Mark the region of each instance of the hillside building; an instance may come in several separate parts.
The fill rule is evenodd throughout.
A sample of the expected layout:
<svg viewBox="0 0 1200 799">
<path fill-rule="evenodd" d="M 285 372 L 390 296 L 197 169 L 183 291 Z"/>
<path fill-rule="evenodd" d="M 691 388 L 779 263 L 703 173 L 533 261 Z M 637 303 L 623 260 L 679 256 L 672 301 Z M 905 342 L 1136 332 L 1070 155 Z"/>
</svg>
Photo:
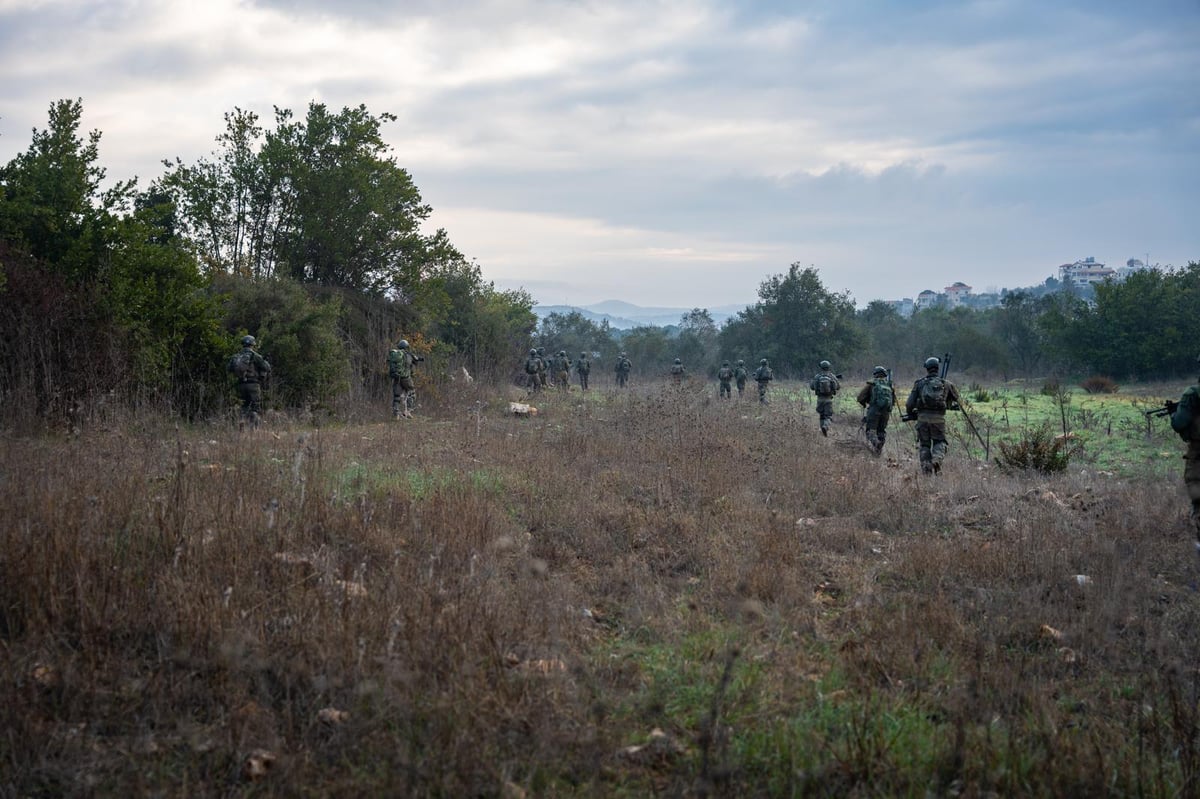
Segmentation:
<svg viewBox="0 0 1200 799">
<path fill-rule="evenodd" d="M 1107 279 L 1116 277 L 1116 270 L 1109 268 L 1104 264 L 1095 261 L 1094 257 L 1088 257 L 1070 264 L 1063 264 L 1059 266 L 1059 279 L 1064 286 L 1070 286 L 1076 288 L 1083 288 L 1100 283 Z"/>
</svg>

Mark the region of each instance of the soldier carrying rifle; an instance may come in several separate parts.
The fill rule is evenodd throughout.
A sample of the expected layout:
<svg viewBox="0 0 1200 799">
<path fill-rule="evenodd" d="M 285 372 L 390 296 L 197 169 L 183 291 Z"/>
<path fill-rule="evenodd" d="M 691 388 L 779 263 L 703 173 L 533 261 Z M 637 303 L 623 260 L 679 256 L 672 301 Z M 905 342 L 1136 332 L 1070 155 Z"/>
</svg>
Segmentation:
<svg viewBox="0 0 1200 799">
<path fill-rule="evenodd" d="M 924 364 L 927 374 L 915 382 L 906 403 L 906 415 L 901 419 L 906 420 L 915 417 L 921 467 L 924 474 L 938 474 L 947 450 L 945 415 L 946 410 L 961 410 L 961 399 L 956 387 L 946 377 L 950 359 L 946 355 L 944 362 L 935 357 L 928 358 Z"/>
<path fill-rule="evenodd" d="M 1149 412 L 1155 415 L 1169 414 L 1172 427 L 1188 445 L 1185 455 L 1184 482 L 1191 504 L 1191 521 L 1196 533 L 1196 549 L 1200 555 L 1200 383 L 1187 387 L 1178 403 L 1167 401 L 1163 408 Z M 1200 365 L 1200 356 L 1196 361 Z"/>
</svg>

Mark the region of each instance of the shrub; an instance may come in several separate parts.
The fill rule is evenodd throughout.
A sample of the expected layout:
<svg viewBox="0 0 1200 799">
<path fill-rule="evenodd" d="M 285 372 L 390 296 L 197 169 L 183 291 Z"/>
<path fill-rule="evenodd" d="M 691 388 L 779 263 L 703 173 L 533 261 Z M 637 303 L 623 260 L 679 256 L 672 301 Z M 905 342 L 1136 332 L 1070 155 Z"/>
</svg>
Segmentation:
<svg viewBox="0 0 1200 799">
<path fill-rule="evenodd" d="M 969 386 L 970 398 L 975 402 L 984 403 L 996 398 L 996 395 L 989 391 L 981 385 L 977 383 L 973 383 Z"/>
<path fill-rule="evenodd" d="M 1117 392 L 1119 387 L 1115 380 L 1109 377 L 1101 375 L 1093 375 L 1082 381 L 1081 386 L 1088 394 L 1112 394 Z"/>
<path fill-rule="evenodd" d="M 1077 438 L 1070 434 L 1055 435 L 1047 422 L 1032 430 L 1026 430 L 1020 439 L 1012 443 L 998 442 L 1000 453 L 997 457 L 997 462 L 1001 469 L 1007 472 L 1034 471 L 1045 473 L 1053 473 L 1065 471 L 1073 454 L 1077 451 Z"/>
<path fill-rule="evenodd" d="M 1060 380 L 1057 378 L 1048 378 L 1044 383 L 1039 393 L 1045 396 L 1055 396 L 1059 394 L 1062 388 Z"/>
</svg>

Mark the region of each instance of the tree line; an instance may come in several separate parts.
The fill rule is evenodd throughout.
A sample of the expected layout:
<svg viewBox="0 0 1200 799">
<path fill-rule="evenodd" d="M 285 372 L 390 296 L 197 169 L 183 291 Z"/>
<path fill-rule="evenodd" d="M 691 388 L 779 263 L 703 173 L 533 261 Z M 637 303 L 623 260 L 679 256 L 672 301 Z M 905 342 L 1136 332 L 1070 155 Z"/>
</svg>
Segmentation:
<svg viewBox="0 0 1200 799">
<path fill-rule="evenodd" d="M 274 368 L 270 402 L 286 408 L 332 408 L 384 395 L 386 349 L 403 333 L 438 374 L 462 364 L 480 379 L 502 382 L 515 379 L 528 347 L 591 353 L 602 371 L 624 350 L 642 375 L 662 374 L 677 356 L 692 374 L 712 374 L 723 360 L 769 360 L 780 377 L 807 377 L 824 358 L 846 371 L 917 364 L 930 354 L 954 352 L 956 368 L 1001 377 L 1104 375 L 1120 381 L 1192 376 L 1200 337 L 1200 264 L 1136 272 L 1123 282 L 1098 285 L 1089 301 L 1067 292 L 1010 291 L 997 309 L 924 309 L 906 318 L 880 300 L 858 309 L 848 293 L 828 290 L 816 269 L 795 264 L 760 284 L 757 301 L 719 327 L 702 307 L 683 314 L 679 325 L 616 330 L 575 313 L 550 315 L 539 324 L 527 292 L 496 290 L 442 230 L 422 232 L 431 209 L 381 137 L 382 126 L 395 118 L 359 107 L 335 111 L 313 102 L 302 117 L 277 107 L 271 125 L 241 108 L 227 113 L 213 153 L 192 163 L 165 159 L 164 173 L 142 190 L 136 179 L 108 182 L 99 158 L 100 131 L 81 133 L 82 101 L 52 102 L 45 130 L 34 130 L 28 149 L 0 168 L 0 412 L 10 420 L 45 421 L 110 405 L 149 404 L 198 419 L 223 411 L 232 397 L 224 364 L 246 332 L 257 337 Z"/>
<path fill-rule="evenodd" d="M 498 291 L 450 241 L 445 231 L 421 232 L 431 210 L 381 138 L 381 126 L 392 117 L 372 114 L 363 106 L 335 111 L 313 102 L 302 119 L 280 108 L 270 128 L 241 108 L 227 114 L 213 154 L 188 165 L 176 158 L 145 190 L 133 179 L 107 184 L 99 159 L 100 132 L 81 133 L 82 101 L 52 102 L 46 130 L 34 130 L 29 148 L 0 169 L 0 396 L 5 416 L 35 419 L 60 417 L 105 404 L 157 403 L 195 419 L 220 411 L 231 400 L 225 362 L 245 333 L 257 336 L 274 367 L 271 402 L 286 407 L 327 407 L 381 393 L 387 349 L 403 332 L 439 367 L 460 363 L 485 377 L 518 357 L 537 325 L 532 298 L 523 291 Z"/>
<path fill-rule="evenodd" d="M 999 307 L 985 309 L 933 307 L 903 317 L 889 302 L 877 300 L 858 310 L 848 293 L 827 290 L 815 268 L 792 264 L 786 273 L 770 277 L 759 286 L 758 300 L 718 328 L 706 309 L 695 308 L 683 315 L 679 325 L 666 328 L 638 327 L 624 332 L 590 321 L 577 312 L 548 315 L 537 332 L 548 351 L 589 352 L 612 364 L 618 351 L 626 351 L 642 375 L 665 374 L 673 358 L 680 357 L 691 373 L 712 376 L 723 361 L 741 359 L 752 365 L 767 357 L 779 377 L 809 378 L 821 360 L 830 360 L 841 370 L 866 374 L 876 365 L 916 372 L 927 356 L 953 352 L 955 367 L 989 379 L 1102 377 L 1137 381 L 1194 377 L 1200 342 L 1200 262 L 1182 268 L 1150 269 L 1133 273 L 1124 281 L 1098 284 L 1089 300 L 1068 291 L 1007 290 Z"/>
</svg>

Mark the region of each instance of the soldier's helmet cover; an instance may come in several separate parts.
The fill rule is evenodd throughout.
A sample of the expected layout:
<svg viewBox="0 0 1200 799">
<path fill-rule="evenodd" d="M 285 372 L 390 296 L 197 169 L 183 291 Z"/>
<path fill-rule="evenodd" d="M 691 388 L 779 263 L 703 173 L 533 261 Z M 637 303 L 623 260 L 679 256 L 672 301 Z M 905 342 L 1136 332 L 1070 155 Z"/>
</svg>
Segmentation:
<svg viewBox="0 0 1200 799">
<path fill-rule="evenodd" d="M 873 371 L 873 375 L 878 376 L 887 376 L 887 370 L 881 366 L 876 366 Z"/>
<path fill-rule="evenodd" d="M 241 340 L 241 344 L 245 347 L 251 347 L 255 345 L 256 341 L 255 337 L 250 335 L 245 335 Z"/>
<path fill-rule="evenodd" d="M 768 359 L 764 358 L 760 360 L 760 365 L 765 366 L 768 364 Z"/>
<path fill-rule="evenodd" d="M 535 348 L 530 350 L 530 356 L 536 356 L 537 354 L 537 349 Z"/>
<path fill-rule="evenodd" d="M 940 360 L 935 357 L 929 357 L 924 363 L 925 368 L 928 370 L 936 369 L 940 367 Z"/>
<path fill-rule="evenodd" d="M 397 343 L 397 348 L 403 350 L 409 348 L 409 343 L 406 339 L 402 339 Z"/>
<path fill-rule="evenodd" d="M 745 362 L 744 359 L 739 359 L 737 363 L 740 366 L 744 365 Z"/>
<path fill-rule="evenodd" d="M 675 364 L 681 364 L 681 360 L 680 358 L 676 358 L 674 361 Z"/>
<path fill-rule="evenodd" d="M 831 368 L 831 363 L 826 360 L 822 360 L 819 364 L 820 369 L 827 369 Z"/>
</svg>

